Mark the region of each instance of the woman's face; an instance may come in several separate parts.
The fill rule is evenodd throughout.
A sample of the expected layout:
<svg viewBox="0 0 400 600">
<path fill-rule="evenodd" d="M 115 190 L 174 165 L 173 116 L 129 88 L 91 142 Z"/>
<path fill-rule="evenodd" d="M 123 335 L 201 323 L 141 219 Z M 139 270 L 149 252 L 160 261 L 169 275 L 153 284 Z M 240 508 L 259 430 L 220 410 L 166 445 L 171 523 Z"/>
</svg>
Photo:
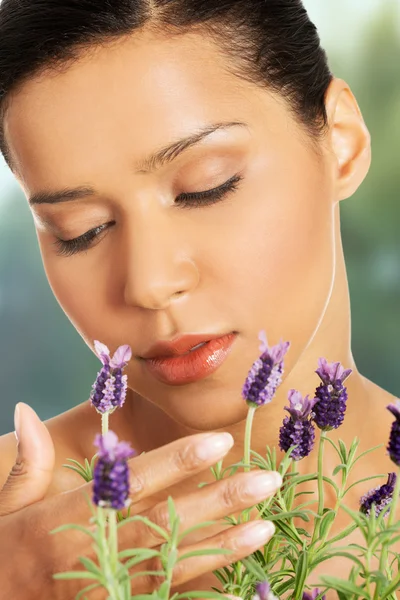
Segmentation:
<svg viewBox="0 0 400 600">
<path fill-rule="evenodd" d="M 161 39 L 142 33 L 115 45 L 103 47 L 62 73 L 28 81 L 13 99 L 5 123 L 6 136 L 18 171 L 17 176 L 27 196 L 79 187 L 93 188 L 93 193 L 67 197 L 61 202 L 31 204 L 48 281 L 63 310 L 92 350 L 95 338 L 108 345 L 112 352 L 121 344 L 130 344 L 134 357 L 144 354 L 154 342 L 192 333 L 219 334 L 239 332 L 227 360 L 211 376 L 183 385 L 169 385 L 156 379 L 136 357 L 126 367 L 130 387 L 181 423 L 193 429 L 215 429 L 244 419 L 246 408 L 241 397 L 242 386 L 251 364 L 259 355 L 258 331 L 265 329 L 271 346 L 282 338 L 292 343 L 284 365 L 287 377 L 313 337 L 328 302 L 334 274 L 334 188 L 330 153 L 322 147 L 318 156 L 282 99 L 229 73 L 226 60 L 207 38 L 189 34 L 175 39 Z M 145 173 L 143 159 L 158 150 L 214 124 L 241 123 L 215 131 L 197 143 L 151 171 Z M 184 206 L 181 195 L 217 188 L 237 175 L 242 178 L 233 189 L 213 204 L 196 205 L 191 199 Z M 100 226 L 99 235 L 88 248 L 68 256 L 62 255 L 56 239 L 70 240 Z"/>
</svg>

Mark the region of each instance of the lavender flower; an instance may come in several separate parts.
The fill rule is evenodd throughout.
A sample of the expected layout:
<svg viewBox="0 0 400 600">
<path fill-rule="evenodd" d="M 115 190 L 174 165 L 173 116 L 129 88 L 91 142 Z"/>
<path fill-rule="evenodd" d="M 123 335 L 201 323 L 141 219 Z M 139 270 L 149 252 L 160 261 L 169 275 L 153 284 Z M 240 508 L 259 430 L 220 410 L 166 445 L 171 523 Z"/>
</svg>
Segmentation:
<svg viewBox="0 0 400 600">
<path fill-rule="evenodd" d="M 307 592 L 305 592 L 304 591 L 302 600 L 315 600 L 321 592 L 320 591 L 318 588 L 315 588 L 311 593 Z M 321 600 L 326 600 L 326 596 L 324 595 L 323 595 Z"/>
<path fill-rule="evenodd" d="M 127 463 L 127 459 L 133 456 L 135 452 L 127 442 L 118 442 L 118 437 L 113 431 L 109 430 L 105 435 L 97 434 L 94 443 L 99 449 L 98 455 L 99 459 L 94 468 L 93 501 L 98 506 L 119 510 L 128 505 L 127 501 L 129 494 L 129 469 Z"/>
<path fill-rule="evenodd" d="M 360 500 L 360 511 L 368 516 L 370 515 L 372 504 L 375 503 L 375 513 L 377 517 L 391 501 L 393 497 L 393 494 L 397 477 L 395 472 L 393 472 L 388 474 L 387 483 L 379 487 L 376 487 L 367 492 Z M 384 517 L 388 515 L 390 509 L 387 508 Z"/>
<path fill-rule="evenodd" d="M 313 410 L 315 414 L 314 419 L 317 426 L 322 430 L 326 431 L 338 428 L 343 422 L 346 409 L 347 395 L 347 390 L 343 384 L 346 378 L 352 373 L 352 369 L 345 370 L 339 362 L 329 364 L 325 358 L 320 358 L 318 362 L 319 367 L 316 371 L 323 383 L 317 388 L 315 393 L 317 400 Z"/>
<path fill-rule="evenodd" d="M 258 338 L 261 342 L 259 349 L 262 353 L 260 357 L 255 361 L 247 376 L 242 392 L 243 397 L 249 405 L 258 407 L 271 402 L 277 388 L 280 384 L 283 371 L 283 358 L 291 343 L 280 341 L 277 345 L 269 348 L 265 331 L 260 331 Z"/>
<path fill-rule="evenodd" d="M 395 417 L 396 420 L 393 422 L 390 435 L 389 443 L 387 447 L 388 452 L 391 460 L 398 466 L 400 466 L 400 400 L 399 398 L 395 404 L 391 404 L 386 407 Z"/>
<path fill-rule="evenodd" d="M 291 446 L 297 444 L 297 447 L 292 451 L 291 456 L 295 461 L 300 460 L 309 455 L 313 448 L 315 437 L 315 430 L 311 420 L 315 414 L 312 411 L 314 406 L 318 398 L 310 399 L 308 395 L 303 398 L 300 392 L 291 389 L 288 396 L 290 402 L 290 406 L 284 408 L 290 413 L 290 417 L 285 417 L 282 425 L 280 429 L 279 444 L 281 450 L 287 452 Z"/>
<path fill-rule="evenodd" d="M 269 583 L 266 579 L 265 581 L 261 582 L 256 585 L 256 594 L 254 595 L 252 600 L 278 600 L 278 598 L 272 593 L 271 588 Z"/>
<path fill-rule="evenodd" d="M 99 413 L 113 412 L 117 407 L 121 407 L 125 402 L 127 386 L 127 375 L 122 375 L 122 371 L 132 356 L 131 348 L 127 345 L 123 345 L 118 348 L 110 360 L 110 352 L 107 346 L 95 340 L 94 345 L 98 356 L 103 364 L 102 369 L 98 372 L 96 380 L 92 387 L 92 392 L 90 398 L 91 403 Z"/>
</svg>

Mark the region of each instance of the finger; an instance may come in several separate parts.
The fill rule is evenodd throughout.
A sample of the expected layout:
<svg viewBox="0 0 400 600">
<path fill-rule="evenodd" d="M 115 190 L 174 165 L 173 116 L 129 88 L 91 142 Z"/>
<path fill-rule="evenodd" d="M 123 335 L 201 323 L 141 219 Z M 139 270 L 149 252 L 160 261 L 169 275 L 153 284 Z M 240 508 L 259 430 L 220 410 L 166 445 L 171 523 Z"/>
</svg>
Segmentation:
<svg viewBox="0 0 400 600">
<path fill-rule="evenodd" d="M 179 482 L 204 470 L 225 456 L 233 445 L 234 441 L 230 433 L 214 433 L 198 434 L 179 439 L 165 446 L 156 449 L 149 453 L 140 455 L 136 458 L 129 461 L 130 471 L 130 492 L 135 502 L 155 494 Z"/>
<path fill-rule="evenodd" d="M 175 441 L 167 445 L 138 456 L 127 461 L 130 469 L 130 497 L 133 502 L 149 497 L 182 480 L 204 470 L 225 456 L 234 443 L 231 435 L 226 433 L 207 433 L 189 436 Z M 92 514 L 87 502 L 92 498 L 93 481 L 74 489 L 63 493 L 46 500 L 50 515 L 59 515 L 59 520 L 52 520 L 51 527 L 55 527 L 63 523 L 70 522 L 86 526 Z"/>
<path fill-rule="evenodd" d="M 246 473 L 240 473 L 225 479 L 214 482 L 202 488 L 174 500 L 175 507 L 180 521 L 180 534 L 199 523 L 219 519 L 255 505 L 275 493 L 282 483 L 282 478 L 279 473 L 272 471 L 257 470 Z M 157 531 L 140 521 L 136 521 L 121 528 L 121 544 L 133 547 L 153 547 L 165 541 Z M 140 516 L 145 517 L 169 533 L 171 532 L 168 505 L 168 501 L 162 501 L 147 511 L 142 512 Z"/>
<path fill-rule="evenodd" d="M 179 586 L 191 580 L 237 561 L 249 555 L 267 543 L 275 532 L 275 528 L 272 522 L 258 520 L 232 527 L 223 532 L 181 549 L 178 554 L 178 561 L 173 572 L 173 587 Z M 160 571 L 160 563 L 158 558 L 141 564 L 137 567 L 132 580 L 132 589 L 134 588 L 136 594 L 157 590 L 163 581 L 163 576 L 141 575 L 139 573 L 147 570 L 154 571 Z M 231 552 L 224 554 L 216 554 L 198 555 L 198 552 L 212 549 L 226 549 Z M 197 553 L 191 557 L 191 553 Z"/>
<path fill-rule="evenodd" d="M 31 407 L 20 401 L 16 406 L 14 417 L 17 440 L 17 456 L 6 482 L 0 492 L 0 516 L 8 515 L 43 499 L 50 485 L 52 479 L 55 461 L 55 454 L 53 442 L 48 429 Z"/>
</svg>

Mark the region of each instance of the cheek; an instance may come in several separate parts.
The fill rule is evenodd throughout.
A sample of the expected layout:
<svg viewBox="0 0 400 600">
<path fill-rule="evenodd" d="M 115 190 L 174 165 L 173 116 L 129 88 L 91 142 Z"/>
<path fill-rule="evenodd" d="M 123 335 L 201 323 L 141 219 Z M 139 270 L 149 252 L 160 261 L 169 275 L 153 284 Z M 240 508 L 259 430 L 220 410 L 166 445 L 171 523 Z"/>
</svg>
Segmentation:
<svg viewBox="0 0 400 600">
<path fill-rule="evenodd" d="M 309 159 L 301 163 L 285 168 L 278 166 L 270 177 L 268 168 L 258 169 L 258 173 L 250 178 L 251 184 L 246 186 L 225 229 L 231 239 L 224 238 L 220 242 L 220 249 L 224 254 L 224 296 L 231 298 L 247 322 L 246 330 L 256 338 L 260 327 L 266 329 L 271 342 L 275 343 L 282 337 L 292 342 L 292 356 L 299 353 L 307 344 L 317 327 L 329 299 L 334 273 L 334 214 L 329 185 L 329 177 Z"/>
<path fill-rule="evenodd" d="M 99 334 L 101 327 L 104 303 L 108 289 L 103 283 L 104 271 L 99 270 L 99 265 L 93 262 L 90 253 L 86 256 L 82 253 L 82 258 L 74 257 L 59 257 L 54 254 L 54 250 L 49 248 L 49 244 L 45 236 L 39 235 L 39 245 L 41 250 L 44 269 L 52 291 L 64 312 L 72 324 L 89 346 L 93 349 L 93 341 Z"/>
</svg>

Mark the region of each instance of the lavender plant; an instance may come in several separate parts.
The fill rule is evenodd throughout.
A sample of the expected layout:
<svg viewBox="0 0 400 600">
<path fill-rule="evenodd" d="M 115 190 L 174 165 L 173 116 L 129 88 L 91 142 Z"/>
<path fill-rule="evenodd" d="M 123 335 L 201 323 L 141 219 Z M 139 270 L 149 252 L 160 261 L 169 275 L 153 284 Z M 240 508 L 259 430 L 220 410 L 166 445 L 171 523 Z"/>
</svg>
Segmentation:
<svg viewBox="0 0 400 600">
<path fill-rule="evenodd" d="M 178 545 L 189 531 L 179 535 L 179 520 L 172 498 L 168 498 L 171 534 L 140 515 L 123 517 L 121 509 L 130 508 L 128 459 L 136 453 L 108 429 L 108 418 L 125 400 L 127 381 L 122 372 L 132 355 L 129 346 L 120 346 L 111 359 L 108 347 L 95 341 L 96 351 L 103 365 L 92 388 L 91 403 L 102 417 L 102 433 L 94 439 L 100 451 L 82 466 L 76 461 L 66 467 L 74 469 L 87 481 L 94 479 L 92 501 L 88 500 L 95 530 L 84 530 L 93 538 L 98 564 L 85 557 L 79 559 L 87 571 L 54 574 L 57 579 L 78 578 L 96 580 L 77 595 L 77 599 L 90 590 L 102 586 L 113 600 L 140 599 L 178 600 L 191 597 L 219 598 L 223 595 L 235 595 L 247 600 L 326 600 L 328 592 L 335 592 L 339 600 L 396 600 L 396 590 L 400 588 L 400 555 L 392 549 L 400 539 L 400 522 L 396 517 L 400 485 L 399 473 L 376 474 L 348 484 L 349 476 L 356 463 L 381 445 L 357 455 L 359 439 L 355 438 L 348 448 L 342 439 L 336 444 L 329 437 L 329 430 L 340 428 L 345 418 L 348 395 L 344 382 L 352 373 L 338 362 L 329 363 L 325 358 L 320 358 L 316 372 L 321 381 L 311 397 L 293 389 L 288 394 L 289 404 L 279 432 L 279 446 L 284 456 L 278 465 L 276 449 L 267 447 L 265 457 L 251 449 L 251 432 L 257 409 L 271 402 L 282 380 L 285 356 L 291 343 L 281 341 L 275 346 L 269 347 L 265 330 L 260 332 L 260 356 L 251 367 L 242 390 L 242 396 L 248 406 L 242 462 L 224 468 L 222 460 L 210 470 L 216 479 L 227 478 L 242 468 L 247 471 L 253 468 L 280 471 L 284 483 L 275 495 L 256 505 L 259 517 L 274 522 L 277 531 L 264 548 L 244 559 L 214 572 L 222 587 L 209 591 L 193 592 L 180 595 L 171 591 L 173 569 L 179 560 L 185 560 L 189 555 L 178 556 Z M 120 527 L 131 521 L 143 521 L 158 532 L 165 541 L 159 550 L 140 548 L 118 551 L 118 532 Z M 130 573 L 129 568 L 138 566 L 150 558 L 158 558 L 160 571 L 147 573 L 162 576 L 163 582 L 153 595 L 131 595 L 132 580 L 145 572 Z M 345 579 L 326 575 L 320 577 L 319 587 L 309 585 L 310 577 L 317 566 L 339 556 L 351 566 L 350 575 Z M 386 408 L 395 416 L 386 451 L 396 466 L 400 468 L 400 400 Z M 357 511 L 346 506 L 343 500 L 353 487 L 367 481 L 386 476 L 386 483 L 368 490 L 361 497 Z M 297 470 L 298 463 L 314 451 L 316 429 L 320 430 L 318 448 L 318 472 L 301 475 Z M 337 454 L 338 464 L 330 475 L 323 472 L 324 443 L 329 443 Z M 301 485 L 310 481 L 317 481 L 318 498 L 294 504 L 300 496 L 314 492 L 301 491 Z M 350 517 L 350 523 L 336 535 L 330 535 L 340 509 Z M 336 496 L 335 506 L 324 506 L 324 482 L 331 486 Z M 364 543 L 340 545 L 356 530 L 361 532 Z M 232 516 L 226 520 L 233 526 L 249 519 L 250 509 L 236 517 Z M 71 528 L 83 528 L 77 525 L 64 525 L 51 533 Z M 371 567 L 373 559 L 379 561 L 379 571 Z M 337 484 L 331 477 L 341 474 L 341 483 Z M 296 524 L 295 520 L 308 523 L 307 529 Z M 203 553 L 219 553 L 228 551 L 211 549 Z M 316 511 L 309 508 L 317 503 Z"/>
</svg>

